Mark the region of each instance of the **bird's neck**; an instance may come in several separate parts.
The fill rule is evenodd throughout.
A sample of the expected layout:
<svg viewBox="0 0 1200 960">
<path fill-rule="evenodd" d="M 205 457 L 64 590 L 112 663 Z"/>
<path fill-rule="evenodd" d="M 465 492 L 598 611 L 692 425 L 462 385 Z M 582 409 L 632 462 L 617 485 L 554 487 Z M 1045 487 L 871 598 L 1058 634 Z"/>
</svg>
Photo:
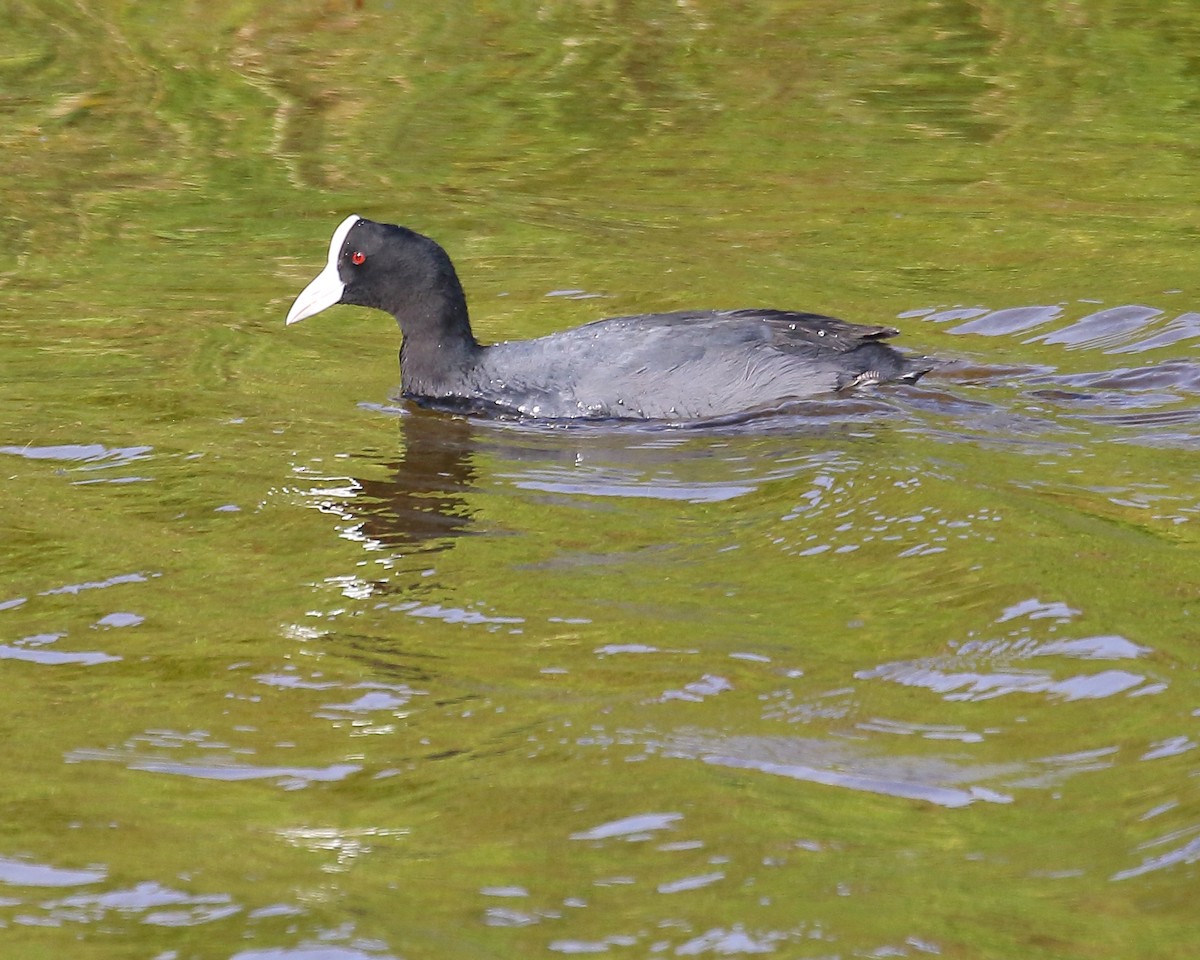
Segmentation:
<svg viewBox="0 0 1200 960">
<path fill-rule="evenodd" d="M 449 383 L 461 383 L 463 373 L 473 369 L 483 349 L 471 332 L 465 297 L 459 289 L 450 293 L 416 304 L 396 316 L 403 338 L 400 352 L 401 388 L 405 394 L 436 397 L 454 395 Z"/>
</svg>

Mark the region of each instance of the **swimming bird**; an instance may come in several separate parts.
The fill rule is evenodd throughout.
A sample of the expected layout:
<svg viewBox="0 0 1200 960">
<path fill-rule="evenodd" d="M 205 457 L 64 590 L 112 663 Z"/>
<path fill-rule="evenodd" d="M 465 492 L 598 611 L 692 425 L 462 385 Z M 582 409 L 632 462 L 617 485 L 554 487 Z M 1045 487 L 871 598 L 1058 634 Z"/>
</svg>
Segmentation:
<svg viewBox="0 0 1200 960">
<path fill-rule="evenodd" d="M 500 416 L 547 419 L 630 419 L 681 422 L 723 419 L 776 411 L 797 401 L 888 381 L 914 382 L 933 366 L 926 358 L 910 358 L 882 342 L 899 332 L 888 326 L 860 325 L 817 314 L 769 309 L 695 310 L 607 318 L 535 339 L 480 344 L 471 331 L 465 294 L 449 255 L 433 240 L 407 228 L 350 215 L 334 230 L 324 270 L 298 295 L 285 320 L 290 325 L 340 303 L 381 309 L 396 318 L 402 334 L 400 361 L 402 395 L 424 405 Z"/>
</svg>

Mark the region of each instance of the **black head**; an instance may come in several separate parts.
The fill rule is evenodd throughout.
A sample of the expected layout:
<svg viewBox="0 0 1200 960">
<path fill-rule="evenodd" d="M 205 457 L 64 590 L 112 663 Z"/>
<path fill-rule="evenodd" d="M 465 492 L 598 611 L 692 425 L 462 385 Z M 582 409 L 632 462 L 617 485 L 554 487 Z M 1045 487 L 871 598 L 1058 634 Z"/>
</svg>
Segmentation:
<svg viewBox="0 0 1200 960">
<path fill-rule="evenodd" d="M 336 304 L 352 304 L 384 310 L 397 318 L 406 337 L 418 334 L 425 329 L 444 335 L 448 329 L 460 328 L 468 332 L 465 298 L 450 258 L 436 242 L 405 227 L 375 222 L 353 215 L 345 219 L 333 233 L 325 269 L 298 295 L 285 320 L 290 325 Z"/>
</svg>

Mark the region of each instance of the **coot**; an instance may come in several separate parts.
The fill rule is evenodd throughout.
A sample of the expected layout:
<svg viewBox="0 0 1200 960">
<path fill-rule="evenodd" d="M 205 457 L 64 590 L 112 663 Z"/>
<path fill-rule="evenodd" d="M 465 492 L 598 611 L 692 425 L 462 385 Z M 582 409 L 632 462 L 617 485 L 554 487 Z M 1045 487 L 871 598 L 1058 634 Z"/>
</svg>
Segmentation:
<svg viewBox="0 0 1200 960">
<path fill-rule="evenodd" d="M 465 295 L 449 256 L 435 241 L 409 229 L 351 215 L 334 230 L 325 269 L 298 295 L 285 320 L 290 325 L 338 303 L 377 308 L 394 315 L 402 332 L 400 360 L 402 395 L 426 405 L 508 416 L 550 419 L 627 419 L 685 421 L 721 419 L 777 410 L 794 401 L 887 381 L 914 382 L 933 365 L 924 358 L 909 358 L 881 342 L 898 332 L 887 326 L 859 325 L 815 314 L 765 309 L 682 311 L 604 319 L 532 340 L 480 344 L 471 332 Z"/>
</svg>

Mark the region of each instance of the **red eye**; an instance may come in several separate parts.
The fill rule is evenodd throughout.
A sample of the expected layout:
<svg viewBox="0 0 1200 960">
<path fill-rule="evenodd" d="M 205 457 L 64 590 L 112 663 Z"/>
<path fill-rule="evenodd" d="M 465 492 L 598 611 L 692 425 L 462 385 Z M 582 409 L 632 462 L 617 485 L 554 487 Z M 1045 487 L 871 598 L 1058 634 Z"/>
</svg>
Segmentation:
<svg viewBox="0 0 1200 960">
<path fill-rule="evenodd" d="M 366 255 L 360 251 L 356 251 L 352 253 L 350 258 L 352 263 L 356 265 L 360 265 L 366 261 Z"/>
</svg>

